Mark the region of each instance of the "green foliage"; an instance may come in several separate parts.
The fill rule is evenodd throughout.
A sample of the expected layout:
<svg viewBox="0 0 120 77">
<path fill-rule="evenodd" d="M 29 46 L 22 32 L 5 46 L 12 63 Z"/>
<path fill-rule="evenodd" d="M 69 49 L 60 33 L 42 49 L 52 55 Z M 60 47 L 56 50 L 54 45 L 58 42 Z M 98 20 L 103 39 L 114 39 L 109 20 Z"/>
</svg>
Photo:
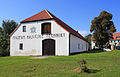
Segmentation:
<svg viewBox="0 0 120 77">
<path fill-rule="evenodd" d="M 10 55 L 10 51 L 9 53 L 10 49 L 9 51 L 10 48 L 10 45 L 9 36 L 14 29 L 16 28 L 17 24 L 14 20 L 9 20 L 7 21 L 3 21 L 2 26 L 1 28 L 0 26 L 0 56 L 9 56 Z"/>
<path fill-rule="evenodd" d="M 10 20 L 4 21 L 4 19 L 2 25 L 4 33 L 8 35 L 10 35 L 13 30 L 15 29 L 18 24 L 13 20 Z"/>
<path fill-rule="evenodd" d="M 112 19 L 112 14 L 105 11 L 101 12 L 99 16 L 94 18 L 94 21 L 93 19 L 91 23 L 92 23 L 90 30 L 90 32 L 93 32 L 93 35 L 95 39 L 96 43 L 97 46 L 101 48 L 103 48 L 103 44 L 104 45 L 108 42 L 111 37 L 112 39 L 112 33 L 115 32 L 116 32 L 116 31 L 113 21 L 111 21 Z"/>
<path fill-rule="evenodd" d="M 4 34 L 0 34 L 0 56 L 9 56 L 9 48 L 10 48 L 9 44 L 9 40 L 8 35 Z"/>
<path fill-rule="evenodd" d="M 85 39 L 87 39 L 90 44 L 91 42 L 91 36 L 93 35 L 89 34 L 86 36 L 85 35 Z"/>
</svg>

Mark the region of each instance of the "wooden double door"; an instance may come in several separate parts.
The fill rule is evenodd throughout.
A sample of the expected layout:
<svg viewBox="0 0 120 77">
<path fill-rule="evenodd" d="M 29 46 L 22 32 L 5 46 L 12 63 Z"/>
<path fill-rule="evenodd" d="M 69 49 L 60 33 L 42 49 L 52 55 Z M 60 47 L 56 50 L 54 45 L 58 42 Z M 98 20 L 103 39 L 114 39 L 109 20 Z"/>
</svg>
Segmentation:
<svg viewBox="0 0 120 77">
<path fill-rule="evenodd" d="M 46 39 L 42 41 L 42 43 L 43 55 L 54 56 L 55 54 L 55 40 L 51 39 Z"/>
</svg>

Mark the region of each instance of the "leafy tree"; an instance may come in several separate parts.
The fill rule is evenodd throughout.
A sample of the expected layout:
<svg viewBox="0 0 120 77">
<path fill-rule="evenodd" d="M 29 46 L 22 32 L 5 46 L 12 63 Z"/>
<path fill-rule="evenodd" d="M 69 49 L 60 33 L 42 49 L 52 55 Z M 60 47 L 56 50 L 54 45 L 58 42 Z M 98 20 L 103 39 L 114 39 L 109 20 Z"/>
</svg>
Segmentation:
<svg viewBox="0 0 120 77">
<path fill-rule="evenodd" d="M 111 37 L 112 39 L 112 33 L 117 31 L 116 30 L 116 29 L 112 20 L 112 14 L 105 11 L 102 11 L 99 16 L 94 18 L 94 21 L 93 19 L 91 23 L 92 23 L 90 30 L 90 32 L 93 32 L 93 35 L 95 39 L 96 45 L 97 46 L 101 48 L 103 48 L 103 44 L 104 45 L 108 42 Z"/>
<path fill-rule="evenodd" d="M 6 21 L 3 21 L 2 26 L 1 28 L 0 26 L 0 56 L 9 56 L 9 51 L 10 47 L 9 36 L 14 29 L 16 28 L 17 24 L 14 20 L 10 20 Z"/>
<path fill-rule="evenodd" d="M 8 56 L 9 54 L 9 46 L 10 48 L 9 44 L 9 40 L 8 35 L 4 34 L 2 33 L 4 32 L 0 32 L 0 56 Z"/>
<path fill-rule="evenodd" d="M 86 36 L 84 37 L 89 41 L 87 42 L 91 43 L 91 36 L 93 35 L 89 34 Z"/>
<path fill-rule="evenodd" d="M 10 35 L 13 30 L 15 29 L 18 24 L 13 20 L 10 20 L 4 21 L 4 19 L 2 25 L 4 33 L 8 35 Z"/>
</svg>

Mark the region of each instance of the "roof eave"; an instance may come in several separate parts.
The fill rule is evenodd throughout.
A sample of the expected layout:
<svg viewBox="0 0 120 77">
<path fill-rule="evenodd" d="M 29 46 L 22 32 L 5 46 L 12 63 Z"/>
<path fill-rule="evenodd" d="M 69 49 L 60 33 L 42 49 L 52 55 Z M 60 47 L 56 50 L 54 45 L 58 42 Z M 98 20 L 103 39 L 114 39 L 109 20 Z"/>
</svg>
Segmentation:
<svg viewBox="0 0 120 77">
<path fill-rule="evenodd" d="M 53 18 L 49 18 L 51 19 L 46 19 L 38 20 L 26 21 L 22 21 L 19 23 L 26 23 L 31 22 L 42 21 L 49 20 L 53 20 Z"/>
</svg>

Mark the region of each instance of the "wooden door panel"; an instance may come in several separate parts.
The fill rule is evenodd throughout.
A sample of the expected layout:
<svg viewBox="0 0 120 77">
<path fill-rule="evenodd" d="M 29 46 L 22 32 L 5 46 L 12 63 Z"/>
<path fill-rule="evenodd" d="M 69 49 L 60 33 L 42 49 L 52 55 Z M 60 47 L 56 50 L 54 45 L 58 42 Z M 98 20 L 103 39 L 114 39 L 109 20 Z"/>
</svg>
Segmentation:
<svg viewBox="0 0 120 77">
<path fill-rule="evenodd" d="M 47 40 L 43 40 L 42 44 L 43 42 L 43 55 L 55 55 L 55 40 L 49 39 L 45 39 Z"/>
</svg>

